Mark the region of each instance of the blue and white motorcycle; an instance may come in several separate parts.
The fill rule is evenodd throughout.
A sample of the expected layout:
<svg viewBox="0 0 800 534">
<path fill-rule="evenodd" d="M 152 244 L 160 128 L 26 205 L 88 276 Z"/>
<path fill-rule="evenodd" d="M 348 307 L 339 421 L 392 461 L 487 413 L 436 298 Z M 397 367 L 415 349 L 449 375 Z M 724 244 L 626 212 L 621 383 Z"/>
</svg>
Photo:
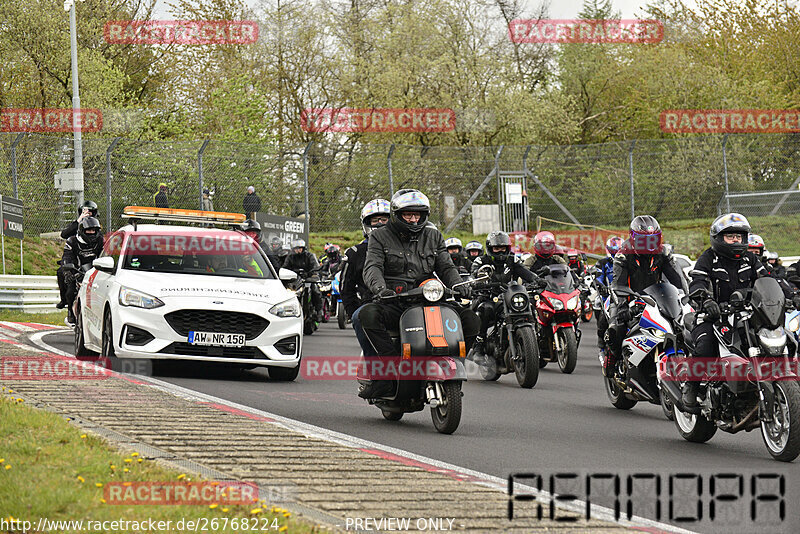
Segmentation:
<svg viewBox="0 0 800 534">
<path fill-rule="evenodd" d="M 336 303 L 334 307 L 339 329 L 345 329 L 347 324 L 351 322 L 346 315 L 340 293 L 340 282 L 341 271 L 338 271 L 331 282 L 332 286 L 332 301 Z"/>
</svg>

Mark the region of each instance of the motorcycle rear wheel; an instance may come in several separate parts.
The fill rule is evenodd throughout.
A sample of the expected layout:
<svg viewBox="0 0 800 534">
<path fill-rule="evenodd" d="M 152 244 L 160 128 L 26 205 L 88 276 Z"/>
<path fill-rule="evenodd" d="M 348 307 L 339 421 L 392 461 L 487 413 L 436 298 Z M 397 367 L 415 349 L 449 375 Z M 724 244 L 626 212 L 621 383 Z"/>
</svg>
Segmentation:
<svg viewBox="0 0 800 534">
<path fill-rule="evenodd" d="M 777 461 L 791 462 L 800 455 L 800 385 L 795 382 L 780 381 L 772 383 L 775 392 L 773 404 L 774 421 L 770 423 L 761 420 L 761 429 L 762 437 L 770 455 Z"/>
<path fill-rule="evenodd" d="M 711 422 L 703 414 L 691 414 L 680 411 L 677 406 L 673 406 L 674 417 L 674 421 L 679 432 L 684 439 L 691 442 L 700 443 L 704 443 L 708 441 L 713 437 L 717 430 L 715 423 Z"/>
<path fill-rule="evenodd" d="M 435 408 L 431 408 L 431 415 L 434 426 L 439 433 L 447 434 L 451 434 L 459 427 L 462 411 L 462 402 L 461 381 L 447 381 L 441 383 L 443 394 L 442 404 Z"/>
</svg>

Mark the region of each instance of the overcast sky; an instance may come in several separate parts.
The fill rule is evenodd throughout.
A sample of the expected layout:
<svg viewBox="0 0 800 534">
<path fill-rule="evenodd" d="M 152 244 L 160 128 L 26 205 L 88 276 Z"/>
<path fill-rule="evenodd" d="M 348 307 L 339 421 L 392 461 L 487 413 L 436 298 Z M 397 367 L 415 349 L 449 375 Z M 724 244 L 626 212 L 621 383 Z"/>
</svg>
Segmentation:
<svg viewBox="0 0 800 534">
<path fill-rule="evenodd" d="M 581 9 L 583 4 L 583 0 L 550 0 L 550 16 L 555 19 L 564 18 L 574 18 Z M 638 13 L 642 12 L 644 7 L 649 2 L 646 0 L 613 0 L 614 7 L 621 12 L 622 18 L 632 18 Z M 156 10 L 156 15 L 152 18 L 159 19 L 171 18 L 167 12 L 168 8 L 166 0 L 158 0 Z M 542 0 L 526 0 L 529 6 L 534 7 L 540 4 Z M 259 4 L 261 0 L 245 0 L 248 5 L 255 6 Z M 687 2 L 691 4 L 694 2 Z"/>
</svg>

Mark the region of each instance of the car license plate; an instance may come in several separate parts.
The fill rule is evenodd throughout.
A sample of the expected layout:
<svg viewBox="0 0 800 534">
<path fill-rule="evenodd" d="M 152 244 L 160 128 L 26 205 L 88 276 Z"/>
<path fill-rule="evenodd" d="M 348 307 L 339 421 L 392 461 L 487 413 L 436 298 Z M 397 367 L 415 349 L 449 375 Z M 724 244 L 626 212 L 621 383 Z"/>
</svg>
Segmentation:
<svg viewBox="0 0 800 534">
<path fill-rule="evenodd" d="M 188 335 L 188 343 L 194 345 L 208 345 L 234 347 L 240 347 L 245 345 L 245 334 L 208 332 L 190 331 Z"/>
</svg>

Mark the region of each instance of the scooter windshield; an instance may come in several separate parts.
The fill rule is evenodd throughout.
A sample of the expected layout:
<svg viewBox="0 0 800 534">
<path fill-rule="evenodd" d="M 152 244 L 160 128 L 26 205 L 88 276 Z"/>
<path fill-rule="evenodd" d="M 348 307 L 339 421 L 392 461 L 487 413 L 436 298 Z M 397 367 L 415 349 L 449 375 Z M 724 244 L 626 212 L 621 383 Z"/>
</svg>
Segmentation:
<svg viewBox="0 0 800 534">
<path fill-rule="evenodd" d="M 549 267 L 549 272 L 545 277 L 547 284 L 547 289 L 552 292 L 558 294 L 569 293 L 574 291 L 575 287 L 573 277 L 568 267 L 562 264 L 557 264 Z"/>
<path fill-rule="evenodd" d="M 785 307 L 785 299 L 784 294 L 778 282 L 774 278 L 768 277 L 762 277 L 755 281 L 751 298 L 751 304 L 762 316 L 770 326 L 774 328 L 783 325 L 784 321 Z"/>
<path fill-rule="evenodd" d="M 644 289 L 643 293 L 653 298 L 656 302 L 660 312 L 667 318 L 673 320 L 679 316 L 681 309 L 680 295 L 677 289 L 672 284 L 665 282 L 659 282 Z"/>
</svg>

